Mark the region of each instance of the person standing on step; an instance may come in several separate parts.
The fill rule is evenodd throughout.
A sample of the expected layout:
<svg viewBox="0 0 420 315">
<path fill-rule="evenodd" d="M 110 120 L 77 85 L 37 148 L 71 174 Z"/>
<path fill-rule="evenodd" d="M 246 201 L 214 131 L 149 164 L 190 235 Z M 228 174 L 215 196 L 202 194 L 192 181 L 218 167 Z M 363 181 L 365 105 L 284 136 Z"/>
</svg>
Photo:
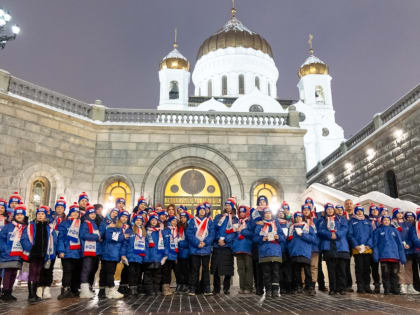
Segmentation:
<svg viewBox="0 0 420 315">
<path fill-rule="evenodd" d="M 374 261 L 373 255 L 371 255 L 371 259 L 370 266 L 371 274 L 374 284 L 374 293 L 379 295 L 380 291 L 380 283 L 379 266 L 379 262 Z M 381 224 L 381 218 L 379 215 L 379 208 L 375 204 L 371 203 L 369 209 L 369 219 L 371 223 L 372 229 L 372 236 L 375 231 L 377 227 Z"/>
<path fill-rule="evenodd" d="M 235 201 L 233 198 L 229 198 L 225 203 L 224 213 L 216 216 L 214 220 L 215 237 L 213 247 L 213 251 L 211 261 L 211 272 L 213 275 L 213 294 L 219 294 L 221 289 L 221 281 L 220 277 L 224 275 L 223 286 L 224 295 L 230 294 L 230 284 L 231 278 L 234 274 L 234 259 L 232 249 L 234 239 L 236 235 L 234 229 L 238 222 L 238 218 L 236 216 Z"/>
<path fill-rule="evenodd" d="M 190 219 L 188 212 L 187 211 L 179 213 L 180 221 L 178 224 L 178 246 L 179 250 L 178 255 L 178 260 L 175 269 L 176 280 L 177 282 L 176 292 L 180 293 L 184 293 L 188 292 L 188 285 L 189 281 L 188 277 L 190 270 L 190 257 L 189 244 L 188 240 L 186 236 L 186 232 L 188 228 L 188 223 Z"/>
<path fill-rule="evenodd" d="M 178 231 L 178 221 L 176 216 L 170 216 L 168 220 L 168 224 L 163 233 L 164 233 L 165 242 L 169 245 L 168 258 L 162 267 L 162 292 L 164 296 L 168 296 L 173 294 L 170 286 L 172 278 L 172 271 L 175 271 L 176 266 L 178 258 L 179 249 L 178 244 L 179 240 Z M 175 208 L 172 212 L 175 213 Z"/>
</svg>

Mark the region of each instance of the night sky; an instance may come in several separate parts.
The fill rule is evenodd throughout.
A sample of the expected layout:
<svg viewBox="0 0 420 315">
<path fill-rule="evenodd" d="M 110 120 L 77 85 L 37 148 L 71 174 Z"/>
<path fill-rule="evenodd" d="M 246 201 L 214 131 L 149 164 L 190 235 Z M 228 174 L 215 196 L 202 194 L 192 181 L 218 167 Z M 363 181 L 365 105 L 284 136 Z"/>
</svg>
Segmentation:
<svg viewBox="0 0 420 315">
<path fill-rule="evenodd" d="M 0 6 L 7 8 L 22 30 L 18 39 L 8 44 L 5 50 L 0 51 L 0 67 L 23 79 L 87 102 L 93 103 L 95 99 L 101 99 L 107 107 L 144 108 L 157 108 L 159 95 L 158 67 L 161 59 L 172 49 L 173 29 L 177 26 L 179 35 L 179 49 L 189 60 L 193 67 L 198 49 L 203 41 L 218 30 L 230 17 L 231 0 L 70 0 L 10 0 L 0 2 Z M 347 138 L 367 124 L 375 113 L 383 111 L 420 82 L 420 0 L 237 0 L 237 16 L 247 27 L 263 36 L 272 46 L 275 62 L 279 70 L 278 97 L 285 99 L 298 99 L 297 70 L 307 56 L 307 39 L 309 33 L 313 33 L 315 54 L 329 65 L 332 77 L 333 99 L 337 122 L 343 126 Z"/>
</svg>

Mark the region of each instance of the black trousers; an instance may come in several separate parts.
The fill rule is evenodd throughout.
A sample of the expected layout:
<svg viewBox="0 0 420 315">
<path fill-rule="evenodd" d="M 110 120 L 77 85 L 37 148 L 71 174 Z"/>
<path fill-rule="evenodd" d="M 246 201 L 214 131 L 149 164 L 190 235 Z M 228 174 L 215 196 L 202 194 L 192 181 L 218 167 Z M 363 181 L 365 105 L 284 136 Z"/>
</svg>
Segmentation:
<svg viewBox="0 0 420 315">
<path fill-rule="evenodd" d="M 53 274 L 54 266 L 56 259 L 54 259 L 51 261 L 50 268 L 46 269 L 43 267 L 41 270 L 40 279 L 38 283 L 38 286 L 43 287 L 49 287 L 52 285 L 53 279 Z"/>
<path fill-rule="evenodd" d="M 400 267 L 400 266 L 399 262 L 381 262 L 381 269 L 383 285 L 385 292 L 389 292 L 398 293 L 399 291 L 399 279 L 398 274 Z"/>
<path fill-rule="evenodd" d="M 345 287 L 347 288 L 351 288 L 353 284 L 351 272 L 351 267 L 350 265 L 351 261 L 351 257 L 350 255 L 350 259 L 346 259 L 345 267 L 346 279 L 346 283 Z"/>
<path fill-rule="evenodd" d="M 297 262 L 293 263 L 293 271 L 297 286 L 302 289 L 302 277 L 301 272 L 302 268 L 303 268 L 305 276 L 305 288 L 308 289 L 312 287 L 312 281 L 311 266 L 310 264 L 302 263 L 295 263 Z"/>
<path fill-rule="evenodd" d="M 335 258 L 327 258 L 326 262 L 328 271 L 329 283 L 329 290 L 333 292 L 338 292 L 343 291 L 346 287 L 346 264 L 349 259 Z"/>
<path fill-rule="evenodd" d="M 114 287 L 114 277 L 116 269 L 117 263 L 116 261 L 108 261 L 102 260 L 101 263 L 101 267 L 99 279 L 99 284 L 100 288 L 101 288 L 110 287 L 108 288 Z"/>
<path fill-rule="evenodd" d="M 370 267 L 372 258 L 372 254 L 357 254 L 353 256 L 355 260 L 355 272 L 357 285 L 357 289 L 360 290 L 370 289 Z"/>
<path fill-rule="evenodd" d="M 189 281 L 190 289 L 194 290 L 196 289 L 196 285 L 199 281 L 199 278 L 200 266 L 202 269 L 201 279 L 205 288 L 205 289 L 209 291 L 210 287 L 210 276 L 209 267 L 210 259 L 210 255 L 206 255 L 202 256 L 198 255 L 191 255 L 190 260 L 191 258 L 191 270 L 190 277 Z"/>
<path fill-rule="evenodd" d="M 263 293 L 264 286 L 263 277 L 263 270 L 261 265 L 258 261 L 258 260 L 253 259 L 253 266 L 254 280 L 256 292 L 259 293 L 257 292 Z"/>
<path fill-rule="evenodd" d="M 62 282 L 62 286 L 66 288 L 71 288 L 72 293 L 73 292 L 77 292 L 80 287 L 80 283 L 81 263 L 81 259 L 64 258 L 60 261 L 62 261 L 63 273 Z"/>
<path fill-rule="evenodd" d="M 176 262 L 172 260 L 166 260 L 165 264 L 162 267 L 162 284 L 170 284 L 171 282 L 172 270 L 174 270 L 176 265 Z"/>
<path fill-rule="evenodd" d="M 370 263 L 370 269 L 373 280 L 375 286 L 379 286 L 380 284 L 379 267 L 379 262 L 375 262 L 373 256 L 374 255 L 370 255 L 371 258 Z"/>
<path fill-rule="evenodd" d="M 128 268 L 128 275 L 129 273 L 128 283 L 130 287 L 135 287 L 137 286 L 139 282 L 139 277 L 140 279 L 143 268 L 143 264 L 134 262 L 130 262 Z"/>
<path fill-rule="evenodd" d="M 280 282 L 280 265 L 282 265 L 278 262 L 267 262 L 263 263 L 260 263 L 261 268 L 262 266 L 263 280 L 264 286 L 266 293 L 270 292 L 274 290 L 278 289 Z"/>
<path fill-rule="evenodd" d="M 280 266 L 280 286 L 281 292 L 291 292 L 292 288 L 293 272 L 293 265 L 290 259 L 290 258 L 283 257 L 283 261 Z"/>
<path fill-rule="evenodd" d="M 82 266 L 80 280 L 81 284 L 90 282 L 89 281 L 89 277 L 91 273 L 93 265 L 94 265 L 94 261 L 96 257 L 83 257 L 82 262 Z"/>
<path fill-rule="evenodd" d="M 145 291 L 145 293 L 149 295 L 153 293 L 158 294 L 160 287 L 161 280 L 162 276 L 162 268 L 160 267 L 155 268 L 151 268 L 152 265 L 156 267 L 156 264 L 145 264 L 144 269 L 143 287 Z"/>
<path fill-rule="evenodd" d="M 176 281 L 177 285 L 188 285 L 189 282 L 188 275 L 190 271 L 190 260 L 189 258 L 183 259 L 179 258 L 177 263 L 175 266 L 175 273 Z"/>
<path fill-rule="evenodd" d="M 89 279 L 88 281 L 90 286 L 93 287 L 95 281 L 95 277 L 96 273 L 98 270 L 99 269 L 100 257 L 96 256 L 95 256 L 92 263 L 91 271 L 89 275 Z"/>
<path fill-rule="evenodd" d="M 325 279 L 324 274 L 322 268 L 323 255 L 321 251 L 319 252 L 318 269 L 318 286 L 321 288 L 325 288 Z"/>
<path fill-rule="evenodd" d="M 127 267 L 124 263 L 123 266 L 121 273 L 120 286 L 128 286 L 129 280 L 128 265 Z"/>
<path fill-rule="evenodd" d="M 218 270 L 217 269 L 213 275 L 213 284 L 214 290 L 216 293 L 220 293 L 221 287 L 221 281 L 220 277 L 221 277 L 218 272 Z M 226 292 L 227 291 L 230 289 L 230 284 L 232 276 L 230 275 L 226 275 L 224 277 L 223 284 L 223 288 Z"/>
</svg>

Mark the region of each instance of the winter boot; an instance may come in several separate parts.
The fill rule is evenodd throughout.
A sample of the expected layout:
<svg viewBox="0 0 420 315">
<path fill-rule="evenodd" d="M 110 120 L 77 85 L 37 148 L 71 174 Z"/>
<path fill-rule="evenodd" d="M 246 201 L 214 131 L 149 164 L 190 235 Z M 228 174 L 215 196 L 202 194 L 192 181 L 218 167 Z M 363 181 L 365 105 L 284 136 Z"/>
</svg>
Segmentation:
<svg viewBox="0 0 420 315">
<path fill-rule="evenodd" d="M 409 284 L 407 287 L 407 293 L 410 294 L 420 294 L 413 286 L 413 284 Z"/>
<path fill-rule="evenodd" d="M 120 299 L 124 297 L 124 295 L 118 292 L 116 288 L 114 287 L 110 288 L 108 286 L 105 290 L 106 297 L 109 299 Z"/>
<path fill-rule="evenodd" d="M 28 281 L 27 285 L 28 289 L 28 301 L 31 301 L 33 298 L 33 292 L 32 290 L 33 282 Z"/>
<path fill-rule="evenodd" d="M 403 294 L 407 294 L 408 292 L 407 287 L 408 289 L 408 285 L 404 284 L 401 284 L 401 286 L 400 293 Z M 394 291 L 393 293 L 398 290 L 392 290 Z"/>
<path fill-rule="evenodd" d="M 103 299 L 106 298 L 105 292 L 105 288 L 101 287 L 99 289 L 98 297 L 99 299 Z"/>
<path fill-rule="evenodd" d="M 32 284 L 32 299 L 28 300 L 31 302 L 37 302 L 41 300 L 41 299 L 37 294 L 37 284 L 38 283 L 34 282 Z"/>
<path fill-rule="evenodd" d="M 42 299 L 43 295 L 44 287 L 37 287 L 36 291 L 36 295 L 40 298 Z"/>
<path fill-rule="evenodd" d="M 131 291 L 131 296 L 138 296 L 138 293 L 137 286 L 133 286 L 129 287 L 130 293 Z"/>
<path fill-rule="evenodd" d="M 61 294 L 56 298 L 59 300 L 61 300 L 67 298 L 73 298 L 74 296 L 74 295 L 71 291 L 71 289 L 67 287 L 68 288 L 63 288 L 65 287 L 61 288 Z"/>
<path fill-rule="evenodd" d="M 271 293 L 271 297 L 275 298 L 280 297 L 279 290 L 279 286 L 275 285 L 273 285 L 272 288 Z"/>
<path fill-rule="evenodd" d="M 380 284 L 376 283 L 373 285 L 375 286 L 374 291 L 375 294 L 379 294 L 380 292 Z"/>
<path fill-rule="evenodd" d="M 368 285 L 365 285 L 364 290 L 366 293 L 371 294 L 374 292 L 371 290 L 370 284 L 366 284 Z"/>
<path fill-rule="evenodd" d="M 83 299 L 89 299 L 94 297 L 96 295 L 90 291 L 89 288 L 89 284 L 87 283 L 82 283 L 81 286 L 80 298 Z"/>
<path fill-rule="evenodd" d="M 1 298 L 4 302 L 12 302 L 17 300 L 12 294 L 11 290 L 3 290 L 3 292 Z"/>
<path fill-rule="evenodd" d="M 46 286 L 48 287 L 44 287 L 43 293 L 42 295 L 42 299 L 48 299 L 52 298 L 52 296 L 50 291 L 50 287 Z"/>
</svg>

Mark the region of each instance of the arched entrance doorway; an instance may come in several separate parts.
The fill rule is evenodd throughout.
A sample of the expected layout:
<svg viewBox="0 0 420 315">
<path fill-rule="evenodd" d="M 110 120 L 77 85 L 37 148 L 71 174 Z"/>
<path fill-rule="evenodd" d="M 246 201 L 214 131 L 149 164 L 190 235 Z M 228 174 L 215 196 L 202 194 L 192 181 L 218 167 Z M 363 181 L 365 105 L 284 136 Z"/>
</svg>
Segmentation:
<svg viewBox="0 0 420 315">
<path fill-rule="evenodd" d="M 189 167 L 177 171 L 177 172 L 171 175 L 165 186 L 164 193 L 164 205 L 166 208 L 169 204 L 184 205 L 190 210 L 194 210 L 197 205 L 206 201 L 211 202 L 213 213 L 214 216 L 222 210 L 222 189 L 216 177 L 209 172 L 203 169 L 194 167 Z"/>
</svg>

